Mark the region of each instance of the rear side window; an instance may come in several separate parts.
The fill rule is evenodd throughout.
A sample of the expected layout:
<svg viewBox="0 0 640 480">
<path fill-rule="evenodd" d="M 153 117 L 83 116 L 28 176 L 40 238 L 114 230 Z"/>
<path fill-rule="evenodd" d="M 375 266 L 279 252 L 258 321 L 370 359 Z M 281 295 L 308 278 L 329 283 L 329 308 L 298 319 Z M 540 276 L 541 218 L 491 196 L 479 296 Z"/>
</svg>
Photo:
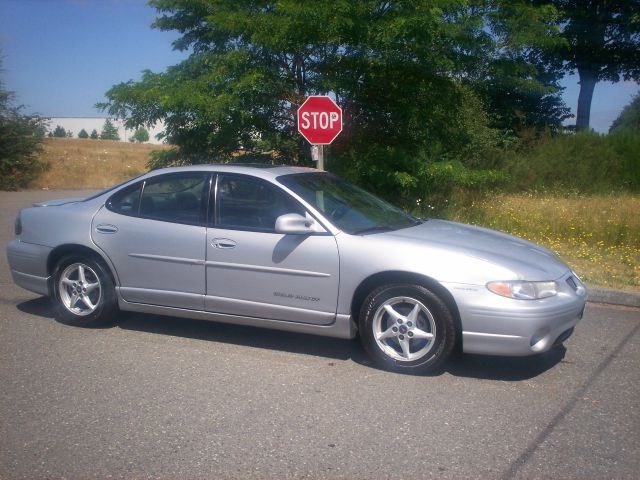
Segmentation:
<svg viewBox="0 0 640 480">
<path fill-rule="evenodd" d="M 210 175 L 206 173 L 190 173 L 186 174 L 168 174 L 146 180 L 140 201 L 139 212 L 140 217 L 170 222 L 199 225 L 205 223 L 206 209 Z"/>
<path fill-rule="evenodd" d="M 126 188 L 118 192 L 110 198 L 106 203 L 107 208 L 112 211 L 125 215 L 136 216 L 138 212 L 141 191 L 143 183 L 142 182 Z"/>
<path fill-rule="evenodd" d="M 110 210 L 120 214 L 176 223 L 199 225 L 204 225 L 207 211 L 210 174 L 202 172 L 181 174 L 168 174 L 155 177 L 123 189 L 112 196 L 106 203 L 106 207 Z"/>
</svg>

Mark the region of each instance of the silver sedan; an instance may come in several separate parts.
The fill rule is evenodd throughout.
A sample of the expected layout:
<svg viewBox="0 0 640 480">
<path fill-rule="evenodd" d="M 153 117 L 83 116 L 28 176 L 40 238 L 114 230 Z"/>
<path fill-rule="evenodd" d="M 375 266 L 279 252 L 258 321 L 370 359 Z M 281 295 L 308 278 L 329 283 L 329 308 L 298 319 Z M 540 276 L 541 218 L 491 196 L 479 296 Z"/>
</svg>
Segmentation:
<svg viewBox="0 0 640 480">
<path fill-rule="evenodd" d="M 456 347 L 471 353 L 518 356 L 542 353 L 568 338 L 583 314 L 587 291 L 577 276 L 552 252 L 535 244 L 492 230 L 447 221 L 417 219 L 332 174 L 308 168 L 208 165 L 157 170 L 83 199 L 66 199 L 40 203 L 21 211 L 16 219 L 15 238 L 6 249 L 14 281 L 23 288 L 52 297 L 59 321 L 78 326 L 94 326 L 112 321 L 119 310 L 202 319 L 343 338 L 359 335 L 368 354 L 380 367 L 403 372 L 425 373 L 439 369 Z"/>
</svg>

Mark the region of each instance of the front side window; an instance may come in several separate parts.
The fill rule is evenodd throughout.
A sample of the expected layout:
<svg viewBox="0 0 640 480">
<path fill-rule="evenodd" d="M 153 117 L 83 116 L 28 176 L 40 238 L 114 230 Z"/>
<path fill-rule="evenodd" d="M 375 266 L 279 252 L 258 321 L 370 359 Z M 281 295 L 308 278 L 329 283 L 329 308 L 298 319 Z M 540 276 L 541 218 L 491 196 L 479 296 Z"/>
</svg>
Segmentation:
<svg viewBox="0 0 640 480">
<path fill-rule="evenodd" d="M 210 175 L 202 172 L 198 173 L 176 174 L 163 175 L 149 179 L 145 183 L 140 200 L 139 211 L 140 217 L 171 222 L 197 225 L 204 224 Z"/>
<path fill-rule="evenodd" d="M 140 196 L 142 189 L 143 181 L 121 190 L 108 199 L 106 205 L 109 210 L 125 215 L 134 216 L 138 215 Z"/>
<path fill-rule="evenodd" d="M 274 185 L 262 180 L 240 175 L 223 174 L 219 178 L 216 197 L 217 206 L 215 226 L 219 228 L 268 232 L 274 232 L 276 219 L 281 215 L 291 213 L 305 214 L 304 208 L 292 198 Z"/>
</svg>

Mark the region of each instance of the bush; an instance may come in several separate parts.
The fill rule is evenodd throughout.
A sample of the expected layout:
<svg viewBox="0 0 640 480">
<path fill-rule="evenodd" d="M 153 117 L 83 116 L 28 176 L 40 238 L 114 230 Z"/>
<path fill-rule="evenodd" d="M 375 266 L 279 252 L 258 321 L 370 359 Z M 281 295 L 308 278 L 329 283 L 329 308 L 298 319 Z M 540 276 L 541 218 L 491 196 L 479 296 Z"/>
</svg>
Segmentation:
<svg viewBox="0 0 640 480">
<path fill-rule="evenodd" d="M 583 131 L 573 135 L 545 136 L 528 151 L 520 152 L 514 150 L 503 152 L 502 164 L 514 180 L 510 188 L 514 191 L 532 191 L 536 190 L 567 191 L 591 194 L 618 192 L 640 192 L 640 134 L 627 131 L 615 134 L 603 135 L 592 132 Z"/>
<path fill-rule="evenodd" d="M 38 116 L 22 116 L 15 109 L 12 114 L 7 115 L 5 111 L 0 114 L 0 190 L 14 190 L 28 186 L 29 182 L 35 178 L 49 166 L 40 161 L 37 155 L 41 150 L 42 136 L 39 132 L 42 121 Z"/>
<path fill-rule="evenodd" d="M 47 168 L 47 164 L 40 161 L 37 156 L 41 149 L 41 143 L 44 136 L 45 126 L 45 120 L 36 115 L 22 115 L 19 107 L 13 107 L 9 104 L 13 94 L 5 90 L 0 82 L 0 190 L 14 190 L 24 187 L 42 171 Z"/>
<path fill-rule="evenodd" d="M 367 156 L 356 161 L 339 159 L 332 167 L 341 175 L 386 199 L 393 204 L 421 216 L 443 216 L 452 203 L 469 203 L 474 199 L 482 197 L 489 192 L 503 189 L 508 185 L 510 178 L 506 172 L 494 169 L 473 169 L 466 166 L 458 159 L 447 159 L 440 146 L 435 145 L 424 149 L 413 155 L 400 148 L 371 146 Z"/>
</svg>

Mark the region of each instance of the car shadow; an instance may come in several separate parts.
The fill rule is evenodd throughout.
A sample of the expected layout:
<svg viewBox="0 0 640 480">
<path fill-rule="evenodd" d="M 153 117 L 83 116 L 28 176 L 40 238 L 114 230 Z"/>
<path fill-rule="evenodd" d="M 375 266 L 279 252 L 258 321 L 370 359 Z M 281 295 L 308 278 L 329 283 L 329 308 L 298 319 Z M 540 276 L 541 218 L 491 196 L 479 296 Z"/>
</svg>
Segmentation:
<svg viewBox="0 0 640 480">
<path fill-rule="evenodd" d="M 49 319 L 55 318 L 55 314 L 53 308 L 52 309 L 50 298 L 43 296 L 31 300 L 25 301 L 17 305 L 18 310 L 24 313 Z"/>
<path fill-rule="evenodd" d="M 357 359 L 364 362 L 366 354 L 357 340 L 347 340 L 310 335 L 253 327 L 249 327 L 195 319 L 188 319 L 138 313 L 121 312 L 119 316 L 117 326 L 122 329 L 221 343 L 231 344 L 328 358 L 338 360 Z"/>
<path fill-rule="evenodd" d="M 328 358 L 338 360 L 350 360 L 369 368 L 377 368 L 368 357 L 358 339 L 347 340 L 266 329 L 241 326 L 195 319 L 189 319 L 129 312 L 120 312 L 111 328 L 115 328 L 205 341 L 231 344 Z M 455 353 L 442 370 L 431 375 L 435 377 L 446 373 L 459 377 L 504 381 L 520 381 L 533 378 L 547 371 L 563 360 L 567 349 L 561 344 L 545 353 L 529 357 L 504 357 Z M 17 304 L 17 308 L 22 312 L 48 319 L 54 319 L 55 315 L 48 297 L 41 297 Z"/>
<path fill-rule="evenodd" d="M 544 353 L 525 357 L 511 357 L 465 354 L 459 354 L 454 356 L 445 367 L 445 371 L 455 376 L 479 379 L 486 379 L 504 381 L 518 381 L 527 380 L 538 376 L 552 368 L 564 359 L 566 352 L 564 345 L 559 345 Z"/>
</svg>

